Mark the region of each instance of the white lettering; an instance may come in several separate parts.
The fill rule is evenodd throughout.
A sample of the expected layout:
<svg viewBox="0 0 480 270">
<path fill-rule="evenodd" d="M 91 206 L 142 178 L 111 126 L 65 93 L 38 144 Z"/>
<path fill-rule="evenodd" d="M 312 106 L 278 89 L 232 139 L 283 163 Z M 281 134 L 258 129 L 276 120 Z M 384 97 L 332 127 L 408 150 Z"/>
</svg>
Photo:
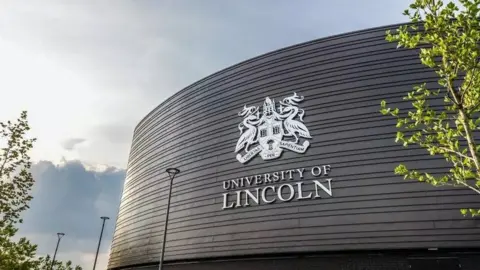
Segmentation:
<svg viewBox="0 0 480 270">
<path fill-rule="evenodd" d="M 229 180 L 227 181 L 223 181 L 223 187 L 225 190 L 229 190 L 230 188 L 230 181 Z"/>
<path fill-rule="evenodd" d="M 249 198 L 253 200 L 256 204 L 259 204 L 259 188 L 256 188 L 256 197 L 248 190 L 244 190 L 246 196 L 245 199 L 245 205 L 243 206 L 249 206 Z"/>
<path fill-rule="evenodd" d="M 293 175 L 291 174 L 295 171 L 293 170 L 288 170 L 289 175 L 289 179 L 293 179 Z"/>
<path fill-rule="evenodd" d="M 231 185 L 232 189 L 240 187 L 239 186 L 238 179 L 234 179 L 236 180 L 231 180 Z"/>
<path fill-rule="evenodd" d="M 228 203 L 228 195 L 230 194 L 226 193 L 223 193 L 223 205 L 222 209 L 227 209 L 235 207 L 235 203 L 233 201 L 231 205 L 227 205 Z"/>
<path fill-rule="evenodd" d="M 240 178 L 239 180 L 240 182 L 240 186 L 243 187 L 244 187 L 244 178 Z"/>
<path fill-rule="evenodd" d="M 313 176 L 317 176 L 321 175 L 322 171 L 320 167 L 316 166 L 314 167 L 312 167 L 311 172 L 311 173 Z M 315 170 L 319 171 L 317 172 L 319 173 L 315 173 Z"/>
<path fill-rule="evenodd" d="M 279 177 L 278 172 L 274 172 L 273 175 L 273 182 L 278 182 L 279 181 Z"/>
<path fill-rule="evenodd" d="M 296 169 L 300 176 L 300 179 L 303 179 L 303 174 L 305 169 L 303 168 L 301 169 Z"/>
<path fill-rule="evenodd" d="M 329 188 L 327 189 L 323 184 L 316 180 L 313 181 L 315 185 L 316 196 L 314 197 L 316 198 L 320 197 L 318 190 L 318 186 L 319 187 L 325 191 L 325 192 L 331 196 L 332 196 L 331 179 L 325 179 L 329 182 L 328 183 Z"/>
<path fill-rule="evenodd" d="M 249 179 L 249 177 L 245 177 L 247 181 L 249 186 L 251 186 L 253 181 L 253 177 L 252 175 Z"/>
<path fill-rule="evenodd" d="M 309 168 L 296 168 L 288 170 L 279 171 L 226 180 L 222 182 L 224 190 L 232 190 L 232 193 L 223 193 L 223 204 L 222 209 L 229 209 L 254 205 L 267 204 L 271 204 L 277 201 L 288 202 L 292 200 L 299 200 L 333 197 L 332 184 L 332 178 L 326 179 L 322 177 L 316 180 L 306 182 L 302 181 L 293 182 L 298 178 L 301 179 L 309 178 L 308 172 Z M 311 174 L 315 177 L 324 176 L 328 176 L 331 171 L 331 165 L 311 166 Z M 290 183 L 279 184 L 280 181 L 288 180 L 294 180 Z M 314 184 L 315 191 L 311 190 L 310 183 Z M 244 189 L 241 190 L 240 187 L 251 187 L 250 190 Z M 255 187 L 253 186 L 265 184 L 264 187 Z M 305 192 L 303 190 L 306 185 L 309 186 Z M 304 176 L 307 170 L 308 177 Z M 279 183 L 278 185 L 272 183 Z"/>
<path fill-rule="evenodd" d="M 257 185 L 262 184 L 262 182 L 261 175 L 255 175 L 255 184 Z"/>
<path fill-rule="evenodd" d="M 324 165 L 323 168 L 325 177 L 326 175 L 327 177 L 331 169 L 331 166 L 329 165 Z"/>
<path fill-rule="evenodd" d="M 241 207 L 241 190 L 239 190 L 237 191 L 236 192 L 237 195 L 236 200 L 237 198 L 236 203 L 235 207 Z"/>
<path fill-rule="evenodd" d="M 282 201 L 288 201 L 292 200 L 295 194 L 295 191 L 292 185 L 288 184 L 282 184 L 278 189 L 277 194 L 278 198 Z M 284 187 L 287 187 L 287 185 L 290 191 L 290 194 L 288 198 L 286 200 L 282 195 L 282 191 Z"/>
<path fill-rule="evenodd" d="M 298 195 L 297 200 L 307 199 L 311 199 L 312 197 L 312 193 L 310 192 L 307 196 L 303 196 L 302 186 L 303 184 L 302 182 L 298 182 L 296 183 L 297 185 Z"/>
<path fill-rule="evenodd" d="M 272 189 L 272 190 L 275 194 L 275 186 L 268 186 L 266 187 L 262 190 L 261 197 L 263 201 L 264 202 L 268 204 L 275 202 L 276 198 L 273 198 L 273 199 L 269 201 L 268 199 L 267 201 L 266 194 L 268 189 Z"/>
<path fill-rule="evenodd" d="M 268 173 L 266 174 L 264 174 L 265 184 L 273 182 L 270 178 L 270 174 Z"/>
</svg>

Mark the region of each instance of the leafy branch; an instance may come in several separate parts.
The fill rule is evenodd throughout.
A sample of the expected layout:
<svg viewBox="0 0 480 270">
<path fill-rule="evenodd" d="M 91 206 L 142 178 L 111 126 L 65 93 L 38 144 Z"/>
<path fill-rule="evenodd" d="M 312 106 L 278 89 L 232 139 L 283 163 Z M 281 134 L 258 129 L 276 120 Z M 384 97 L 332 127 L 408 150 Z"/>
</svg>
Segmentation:
<svg viewBox="0 0 480 270">
<path fill-rule="evenodd" d="M 404 13 L 412 23 L 400 27 L 394 31 L 387 31 L 386 39 L 391 42 L 397 42 L 398 48 L 419 49 L 419 56 L 421 63 L 434 71 L 438 77 L 438 89 L 433 90 L 426 83 L 414 86 L 404 99 L 412 104 L 412 108 L 401 114 L 399 108 L 389 108 L 385 100 L 381 102 L 381 114 L 395 116 L 397 129 L 396 142 L 402 143 L 404 147 L 415 144 L 427 150 L 430 155 L 441 155 L 450 165 L 449 173 L 438 176 L 408 168 L 402 164 L 396 166 L 395 173 L 405 178 L 426 182 L 435 186 L 445 185 L 466 187 L 480 195 L 480 146 L 477 141 L 480 128 L 479 110 L 480 106 L 479 46 L 480 39 L 479 0 L 460 0 L 461 9 L 452 2 L 445 4 L 438 0 L 415 0 Z M 462 214 L 480 215 L 480 209 L 461 209 Z M 443 102 L 440 109 L 430 104 L 439 99 Z"/>
<path fill-rule="evenodd" d="M 33 197 L 29 194 L 34 183 L 33 177 L 30 171 L 32 164 L 29 154 L 36 139 L 27 137 L 27 134 L 30 129 L 27 118 L 27 113 L 25 110 L 15 122 L 0 122 L 0 269 L 24 270 L 41 270 L 50 269 L 51 261 L 48 256 L 44 257 L 36 258 L 37 245 L 32 244 L 30 241 L 23 237 L 16 241 L 13 239 L 18 231 L 17 224 L 23 222 L 20 214 L 29 208 L 28 204 Z M 80 267 L 73 268 L 70 261 L 66 263 L 55 261 L 54 270 L 80 270 Z"/>
</svg>

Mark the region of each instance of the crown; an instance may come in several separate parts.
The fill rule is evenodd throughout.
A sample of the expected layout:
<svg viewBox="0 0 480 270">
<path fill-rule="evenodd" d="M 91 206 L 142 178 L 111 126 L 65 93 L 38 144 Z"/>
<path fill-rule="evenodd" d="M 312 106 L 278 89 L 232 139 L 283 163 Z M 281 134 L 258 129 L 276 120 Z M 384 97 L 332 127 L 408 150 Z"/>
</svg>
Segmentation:
<svg viewBox="0 0 480 270">
<path fill-rule="evenodd" d="M 272 100 L 268 97 L 267 97 L 264 103 L 263 108 L 263 115 L 268 116 L 272 115 L 275 110 L 275 105 L 274 100 Z"/>
</svg>

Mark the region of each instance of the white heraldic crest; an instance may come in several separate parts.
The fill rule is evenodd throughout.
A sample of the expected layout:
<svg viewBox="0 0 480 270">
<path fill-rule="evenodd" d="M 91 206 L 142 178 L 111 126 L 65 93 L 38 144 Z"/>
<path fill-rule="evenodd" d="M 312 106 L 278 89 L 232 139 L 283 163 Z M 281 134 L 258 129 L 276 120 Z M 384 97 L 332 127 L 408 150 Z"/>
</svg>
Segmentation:
<svg viewBox="0 0 480 270">
<path fill-rule="evenodd" d="M 304 110 L 298 108 L 298 102 L 303 101 L 304 97 L 294 93 L 293 96 L 288 97 L 279 102 L 280 106 L 276 108 L 275 101 L 267 97 L 264 102 L 262 114 L 260 114 L 258 107 L 253 106 L 249 107 L 245 106 L 238 116 L 244 116 L 244 120 L 238 126 L 240 130 L 241 134 L 236 146 L 235 153 L 244 149 L 246 153 L 242 156 L 241 154 L 237 154 L 236 159 L 242 163 L 245 163 L 260 153 L 261 157 L 266 160 L 279 158 L 284 148 L 299 153 L 304 153 L 311 144 L 305 140 L 302 145 L 298 143 L 300 137 L 307 138 L 311 138 L 310 134 L 306 126 L 303 124 Z M 290 137 L 291 140 L 283 140 L 284 137 Z"/>
</svg>

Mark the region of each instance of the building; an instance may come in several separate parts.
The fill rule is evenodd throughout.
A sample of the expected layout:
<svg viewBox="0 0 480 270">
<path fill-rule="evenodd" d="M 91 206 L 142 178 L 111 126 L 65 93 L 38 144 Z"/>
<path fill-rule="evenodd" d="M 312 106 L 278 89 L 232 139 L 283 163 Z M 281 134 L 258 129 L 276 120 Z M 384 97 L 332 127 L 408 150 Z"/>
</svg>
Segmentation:
<svg viewBox="0 0 480 270">
<path fill-rule="evenodd" d="M 479 196 L 466 189 L 439 188 L 413 181 L 407 181 L 393 174 L 394 167 L 401 161 L 413 167 L 441 172 L 446 170 L 443 160 L 429 156 L 424 150 L 413 147 L 406 148 L 394 143 L 395 132 L 394 120 L 379 113 L 380 101 L 384 99 L 403 108 L 409 105 L 400 99 L 415 84 L 424 82 L 435 83 L 436 76 L 420 64 L 417 51 L 396 49 L 396 44 L 385 42 L 385 30 L 396 25 L 360 31 L 319 39 L 278 50 L 243 62 L 218 72 L 195 83 L 173 95 L 141 120 L 134 133 L 125 184 L 109 261 L 109 269 L 157 269 L 161 251 L 169 182 L 165 168 L 176 167 L 182 171 L 174 179 L 167 235 L 164 269 L 173 270 L 260 269 L 264 270 L 303 269 L 477 269 L 480 264 L 480 220 L 461 216 L 459 208 L 480 206 Z"/>
</svg>

